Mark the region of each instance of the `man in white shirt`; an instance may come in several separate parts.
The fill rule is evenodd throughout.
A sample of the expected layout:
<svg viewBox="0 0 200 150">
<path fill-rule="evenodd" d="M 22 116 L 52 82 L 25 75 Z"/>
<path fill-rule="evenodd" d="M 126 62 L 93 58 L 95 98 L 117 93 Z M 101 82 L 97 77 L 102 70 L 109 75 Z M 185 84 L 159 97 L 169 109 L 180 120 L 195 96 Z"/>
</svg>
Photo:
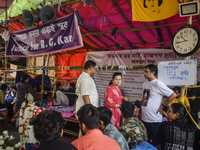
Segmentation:
<svg viewBox="0 0 200 150">
<path fill-rule="evenodd" d="M 157 66 L 153 64 L 151 64 L 146 66 L 144 72 L 144 77 L 148 80 L 143 83 L 143 100 L 141 106 L 141 119 L 143 122 L 147 130 L 150 141 L 154 146 L 157 146 L 156 137 L 157 132 L 160 124 L 161 124 L 162 120 L 162 116 L 161 113 L 162 111 L 167 105 L 169 103 L 176 97 L 176 94 L 162 82 L 156 79 L 156 78 L 158 71 Z M 167 99 L 167 100 L 162 102 L 163 96 L 169 97 Z"/>
<path fill-rule="evenodd" d="M 93 76 L 95 72 L 95 68 L 96 64 L 94 61 L 90 60 L 85 63 L 85 64 L 83 73 L 80 75 L 77 81 L 76 86 L 76 93 L 78 96 L 78 98 L 76 102 L 76 111 L 77 113 L 80 108 L 81 107 L 86 104 L 91 104 L 96 107 L 100 106 L 99 105 L 99 100 L 98 93 L 96 89 L 96 85 L 95 85 L 94 81 L 91 76 Z"/>
</svg>

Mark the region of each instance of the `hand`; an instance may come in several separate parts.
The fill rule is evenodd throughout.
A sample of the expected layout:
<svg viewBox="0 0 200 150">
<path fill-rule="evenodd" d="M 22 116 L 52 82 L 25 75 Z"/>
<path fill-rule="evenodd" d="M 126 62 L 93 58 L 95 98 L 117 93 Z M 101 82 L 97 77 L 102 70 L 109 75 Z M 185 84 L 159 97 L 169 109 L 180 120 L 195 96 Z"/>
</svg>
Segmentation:
<svg viewBox="0 0 200 150">
<path fill-rule="evenodd" d="M 124 101 L 128 101 L 128 98 L 126 97 L 123 98 Z"/>
<path fill-rule="evenodd" d="M 163 106 L 161 104 L 160 107 L 158 109 L 156 113 L 161 112 L 159 113 L 163 114 L 162 110 L 163 112 Z"/>
</svg>

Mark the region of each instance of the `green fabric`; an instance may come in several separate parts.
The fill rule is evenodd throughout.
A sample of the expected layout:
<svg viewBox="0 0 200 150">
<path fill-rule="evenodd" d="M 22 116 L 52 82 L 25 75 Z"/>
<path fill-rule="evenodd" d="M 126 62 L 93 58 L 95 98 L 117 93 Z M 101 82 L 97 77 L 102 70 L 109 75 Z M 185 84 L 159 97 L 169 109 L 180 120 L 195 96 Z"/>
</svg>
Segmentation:
<svg viewBox="0 0 200 150">
<path fill-rule="evenodd" d="M 124 137 L 128 143 L 130 149 L 134 148 L 142 142 L 145 141 L 149 140 L 148 139 L 147 131 L 144 125 L 140 120 L 133 118 L 130 119 L 129 118 L 125 124 L 121 126 L 119 130 Z"/>
<path fill-rule="evenodd" d="M 39 5 L 40 3 L 43 4 L 43 0 L 30 0 L 30 2 L 29 4 L 28 0 L 14 0 L 14 1 L 10 7 L 9 6 L 8 13 L 8 18 L 20 15 L 21 13 L 22 15 L 22 10 L 25 10 L 26 9 L 31 11 L 31 8 L 36 9 L 37 7 L 41 9 L 41 6 Z M 47 5 L 51 3 L 49 2 L 57 2 L 57 0 L 45 0 L 46 4 Z M 5 13 L 4 12 L 1 16 L 0 14 L 0 19 L 1 21 L 5 20 Z"/>
</svg>

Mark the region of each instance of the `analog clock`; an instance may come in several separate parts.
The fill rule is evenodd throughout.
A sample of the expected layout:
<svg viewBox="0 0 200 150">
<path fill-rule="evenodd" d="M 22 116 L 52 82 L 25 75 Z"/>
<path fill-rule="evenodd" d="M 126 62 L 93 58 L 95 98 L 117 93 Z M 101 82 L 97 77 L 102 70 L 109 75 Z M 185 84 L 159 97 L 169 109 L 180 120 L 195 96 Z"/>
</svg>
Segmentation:
<svg viewBox="0 0 200 150">
<path fill-rule="evenodd" d="M 177 56 L 185 57 L 189 56 L 193 54 L 199 49 L 200 43 L 200 31 L 196 26 L 190 25 L 185 25 L 178 29 L 175 33 L 172 40 L 172 48 L 175 54 L 179 55 Z"/>
</svg>

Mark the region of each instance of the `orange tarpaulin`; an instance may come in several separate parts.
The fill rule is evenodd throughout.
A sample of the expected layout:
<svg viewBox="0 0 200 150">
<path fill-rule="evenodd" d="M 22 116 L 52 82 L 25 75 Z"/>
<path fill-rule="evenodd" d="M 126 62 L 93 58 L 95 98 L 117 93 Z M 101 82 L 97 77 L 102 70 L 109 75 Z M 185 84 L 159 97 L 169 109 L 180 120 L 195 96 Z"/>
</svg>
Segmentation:
<svg viewBox="0 0 200 150">
<path fill-rule="evenodd" d="M 84 66 L 85 62 L 85 55 L 84 53 L 81 53 L 72 55 L 71 54 L 61 55 L 57 56 L 57 66 Z M 82 70 L 67 70 L 65 69 L 61 70 L 61 69 L 57 71 L 57 78 L 64 79 L 71 79 L 78 78 L 79 76 L 82 72 Z"/>
</svg>

